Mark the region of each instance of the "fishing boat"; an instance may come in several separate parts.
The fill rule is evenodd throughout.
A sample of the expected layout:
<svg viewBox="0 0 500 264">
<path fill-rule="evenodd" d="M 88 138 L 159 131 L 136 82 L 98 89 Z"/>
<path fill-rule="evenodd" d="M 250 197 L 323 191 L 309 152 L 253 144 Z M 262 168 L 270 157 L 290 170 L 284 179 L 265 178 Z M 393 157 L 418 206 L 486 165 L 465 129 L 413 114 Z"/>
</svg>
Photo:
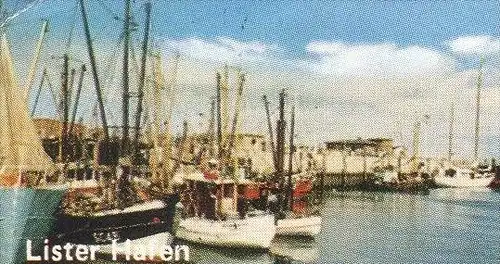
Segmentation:
<svg viewBox="0 0 500 264">
<path fill-rule="evenodd" d="M 291 236 L 301 236 L 312 237 L 320 233 L 322 220 L 320 215 L 311 208 L 311 204 L 307 196 L 312 192 L 312 179 L 303 173 L 294 175 L 293 171 L 294 137 L 295 115 L 295 107 L 292 107 L 288 164 L 288 171 L 285 176 L 284 166 L 285 138 L 285 119 L 284 115 L 285 99 L 285 92 L 281 91 L 279 99 L 279 108 L 280 116 L 277 122 L 277 137 L 276 148 L 274 151 L 274 142 L 272 145 L 275 170 L 275 174 L 277 181 L 277 190 L 274 191 L 286 199 L 277 199 L 278 206 L 276 210 L 272 210 L 276 214 L 277 218 L 276 224 L 277 228 L 276 235 Z M 270 120 L 267 98 L 263 97 L 265 105 L 271 142 L 273 142 L 272 126 Z"/>
<path fill-rule="evenodd" d="M 107 254 L 113 242 L 120 244 L 130 240 L 134 243 L 162 240 L 171 236 L 173 222 L 178 195 L 174 191 L 152 194 L 146 185 L 158 183 L 148 178 L 149 171 L 155 174 L 156 168 L 148 169 L 149 164 L 141 164 L 140 159 L 139 139 L 142 102 L 142 97 L 137 100 L 139 104 L 137 108 L 134 140 L 130 140 L 129 125 L 129 67 L 128 67 L 130 47 L 128 42 L 130 38 L 131 10 L 131 0 L 125 0 L 125 13 L 124 28 L 125 40 L 124 51 L 123 80 L 124 97 L 122 102 L 123 106 L 122 135 L 120 139 L 110 137 L 107 125 L 93 51 L 85 5 L 83 0 L 80 0 L 80 5 L 87 43 L 98 100 L 104 137 L 99 141 L 96 147 L 96 159 L 92 165 L 93 173 L 100 175 L 90 180 L 72 181 L 72 188 L 66 196 L 56 224 L 56 231 L 53 235 L 54 240 L 60 243 L 67 243 L 93 245 L 98 245 L 103 254 Z M 146 7 L 146 26 L 142 50 L 141 71 L 138 94 L 143 94 L 146 70 L 146 63 L 148 52 L 148 38 L 150 23 L 151 3 L 147 2 Z M 163 181 L 169 180 L 165 177 L 154 178 Z M 160 170 L 165 174 L 167 169 Z"/>
<path fill-rule="evenodd" d="M 297 179 L 294 186 L 292 200 L 293 198 L 292 210 L 285 213 L 285 217 L 281 219 L 278 219 L 276 224 L 277 228 L 276 234 L 284 236 L 294 236 L 313 237 L 320 233 L 322 220 L 321 216 L 315 212 L 311 211 L 310 204 L 308 197 L 312 190 L 312 180 L 308 179 Z"/>
<path fill-rule="evenodd" d="M 230 179 L 211 178 L 199 172 L 195 172 L 184 175 L 184 180 L 189 188 L 184 190 L 185 194 L 190 192 L 193 199 L 184 204 L 184 210 L 186 210 L 186 217 L 180 220 L 175 232 L 176 237 L 187 241 L 214 246 L 238 248 L 260 248 L 265 249 L 269 248 L 272 240 L 275 235 L 276 229 L 273 216 L 262 211 L 244 212 L 241 202 L 241 196 L 244 191 L 246 185 L 254 184 L 250 181 L 242 179 L 237 181 Z M 195 208 L 194 212 L 189 212 L 190 208 Z"/>
<path fill-rule="evenodd" d="M 453 166 L 447 169 L 448 170 L 441 169 L 438 175 L 434 179 L 437 186 L 444 187 L 464 188 L 473 187 L 486 187 L 492 181 L 493 177 L 493 173 L 491 173 L 487 170 L 479 170 L 475 171 L 471 169 Z"/>
<path fill-rule="evenodd" d="M 54 164 L 44 150 L 28 112 L 26 101 L 22 97 L 14 72 L 11 54 L 6 36 L 2 28 L 0 47 L 0 147 L 0 263 L 24 263 L 26 259 L 26 239 L 32 240 L 36 249 L 48 235 L 55 220 L 53 214 L 56 210 L 67 187 L 66 185 L 58 183 L 58 179 Z"/>
</svg>

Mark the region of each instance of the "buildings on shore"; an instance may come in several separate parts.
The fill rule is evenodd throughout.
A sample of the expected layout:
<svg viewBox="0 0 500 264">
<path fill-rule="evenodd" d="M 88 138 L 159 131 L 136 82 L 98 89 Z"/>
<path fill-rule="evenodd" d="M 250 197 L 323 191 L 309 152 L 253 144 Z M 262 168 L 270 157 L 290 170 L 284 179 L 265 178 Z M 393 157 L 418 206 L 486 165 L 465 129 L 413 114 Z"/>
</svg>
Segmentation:
<svg viewBox="0 0 500 264">
<path fill-rule="evenodd" d="M 410 168 L 408 156 L 404 148 L 394 146 L 393 140 L 389 138 L 370 138 L 366 139 L 359 138 L 324 142 L 323 147 L 317 148 L 305 146 L 295 146 L 293 165 L 294 171 L 314 170 L 332 174 L 341 173 L 353 174 L 360 173 L 372 173 L 377 170 L 388 169 L 400 170 L 407 173 Z M 272 148 L 267 136 L 258 134 L 242 133 L 236 135 L 234 139 L 234 149 L 232 153 L 235 160 L 242 166 L 249 167 L 253 173 L 267 175 L 274 171 L 273 165 Z M 48 148 L 49 155 L 55 159 L 57 155 L 59 140 L 62 129 L 61 121 L 44 118 L 35 118 L 34 122 L 38 133 L 44 143 L 44 147 Z M 216 143 L 209 144 L 211 140 L 207 134 L 192 134 L 186 139 L 185 152 L 182 159 L 189 161 L 195 160 L 201 151 L 207 153 L 215 153 L 217 148 Z M 75 124 L 72 133 L 83 141 L 95 141 L 99 131 L 89 128 L 82 124 Z M 174 139 L 174 148 L 179 145 L 179 139 Z M 288 164 L 288 155 L 285 155 L 285 164 Z M 285 152 L 289 152 L 290 148 L 286 147 Z M 227 142 L 222 142 L 227 145 Z"/>
</svg>

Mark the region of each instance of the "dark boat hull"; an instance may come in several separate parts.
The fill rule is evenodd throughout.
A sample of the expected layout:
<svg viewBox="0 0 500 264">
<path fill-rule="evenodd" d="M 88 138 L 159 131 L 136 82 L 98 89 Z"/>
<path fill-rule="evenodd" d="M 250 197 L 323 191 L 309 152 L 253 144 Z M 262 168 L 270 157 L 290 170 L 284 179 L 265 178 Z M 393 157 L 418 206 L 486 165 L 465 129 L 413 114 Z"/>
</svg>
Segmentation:
<svg viewBox="0 0 500 264">
<path fill-rule="evenodd" d="M 56 225 L 53 240 L 59 243 L 70 243 L 92 245 L 98 245 L 109 244 L 116 239 L 118 243 L 126 241 L 128 239 L 132 240 L 165 232 L 172 232 L 173 221 L 175 214 L 175 205 L 177 202 L 177 196 L 173 195 L 163 200 L 164 206 L 155 206 L 155 208 L 147 208 L 131 211 L 125 210 L 121 212 L 110 214 L 82 216 L 59 215 Z"/>
</svg>

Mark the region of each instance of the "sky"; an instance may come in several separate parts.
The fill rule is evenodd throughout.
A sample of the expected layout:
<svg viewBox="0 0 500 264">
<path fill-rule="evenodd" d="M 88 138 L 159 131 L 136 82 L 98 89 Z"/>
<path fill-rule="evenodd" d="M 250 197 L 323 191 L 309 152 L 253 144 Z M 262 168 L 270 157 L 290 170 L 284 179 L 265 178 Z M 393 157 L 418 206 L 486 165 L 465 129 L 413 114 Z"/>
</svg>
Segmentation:
<svg viewBox="0 0 500 264">
<path fill-rule="evenodd" d="M 499 1 L 194 1 L 153 0 L 151 43 L 162 56 L 168 81 L 172 81 L 175 57 L 179 55 L 174 90 L 173 130 L 179 133 L 184 120 L 188 121 L 192 131 L 206 131 L 211 97 L 215 95 L 215 74 L 226 64 L 230 66 L 231 91 L 235 91 L 237 72 L 241 70 L 246 75 L 241 131 L 268 134 L 262 98 L 265 93 L 270 98 L 272 117 L 276 120 L 278 92 L 282 89 L 287 91 L 288 115 L 292 104 L 297 107 L 296 142 L 318 147 L 327 140 L 363 137 L 393 137 L 397 145 L 411 147 L 414 123 L 421 121 L 421 150 L 425 156 L 447 156 L 451 103 L 455 102 L 453 151 L 456 156 L 470 157 L 473 151 L 476 91 L 480 57 L 484 57 L 481 97 L 479 153 L 481 157 L 500 156 L 500 7 Z M 23 84 L 39 32 L 41 19 L 48 19 L 50 26 L 38 71 L 47 67 L 54 87 L 59 88 L 62 54 L 67 51 L 72 58 L 71 67 L 78 68 L 82 62 L 88 63 L 80 11 L 76 0 L 43 0 L 9 22 L 7 29 L 19 79 Z M 108 116 L 112 124 L 120 125 L 120 91 L 121 49 L 119 39 L 122 32 L 123 1 L 109 0 L 88 0 L 87 6 L 100 77 L 105 80 L 104 91 Z M 95 103 L 94 88 L 88 73 L 78 116 L 88 123 L 95 122 L 92 114 Z M 132 37 L 137 57 L 143 33 L 145 0 L 137 0 L 132 3 L 134 22 L 138 23 Z M 37 107 L 37 116 L 55 116 L 55 106 L 46 88 Z M 25 5 L 27 1 L 6 0 L 4 5 L 13 10 Z M 39 80 L 37 76 L 29 103 L 32 107 Z"/>
</svg>

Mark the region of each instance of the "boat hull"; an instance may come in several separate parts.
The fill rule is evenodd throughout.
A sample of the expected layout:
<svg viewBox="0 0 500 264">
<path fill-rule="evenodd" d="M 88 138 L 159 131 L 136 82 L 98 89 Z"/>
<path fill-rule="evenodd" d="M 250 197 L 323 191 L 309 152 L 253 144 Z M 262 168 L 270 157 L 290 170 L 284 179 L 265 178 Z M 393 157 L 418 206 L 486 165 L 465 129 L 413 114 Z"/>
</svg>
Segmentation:
<svg viewBox="0 0 500 264">
<path fill-rule="evenodd" d="M 491 177 L 478 178 L 458 177 L 451 177 L 441 176 L 439 177 L 435 177 L 434 179 L 437 186 L 444 187 L 462 188 L 481 187 L 487 187 L 490 182 L 491 182 L 493 178 Z"/>
<path fill-rule="evenodd" d="M 54 239 L 60 243 L 69 243 L 93 245 L 110 245 L 114 239 L 119 243 L 126 241 L 127 239 L 134 240 L 162 233 L 172 232 L 172 227 L 175 214 L 175 204 L 178 197 L 172 196 L 163 201 L 157 200 L 147 202 L 139 204 L 119 210 L 117 209 L 85 216 L 59 215 L 56 225 L 56 233 L 53 235 Z"/>
<path fill-rule="evenodd" d="M 321 224 L 322 220 L 320 216 L 308 216 L 310 217 L 294 218 L 287 218 L 278 220 L 277 223 L 276 234 L 284 236 L 300 236 L 313 237 L 319 233 L 321 229 Z"/>
<path fill-rule="evenodd" d="M 212 246 L 238 248 L 250 248 L 265 249 L 269 248 L 276 231 L 274 223 L 274 216 L 270 215 L 253 216 L 243 219 L 239 219 L 220 221 L 215 221 L 194 217 L 180 220 L 175 234 L 177 238 L 193 242 Z"/>
<path fill-rule="evenodd" d="M 58 207 L 66 189 L 64 185 L 48 188 L 33 188 L 13 187 L 5 188 L 0 186 L 0 246 L 1 250 L 0 255 L 0 263 L 26 263 L 26 242 L 29 238 L 32 242 L 34 250 L 39 249 L 43 243 L 44 239 L 48 237 L 54 225 L 56 219 L 54 214 Z"/>
</svg>

